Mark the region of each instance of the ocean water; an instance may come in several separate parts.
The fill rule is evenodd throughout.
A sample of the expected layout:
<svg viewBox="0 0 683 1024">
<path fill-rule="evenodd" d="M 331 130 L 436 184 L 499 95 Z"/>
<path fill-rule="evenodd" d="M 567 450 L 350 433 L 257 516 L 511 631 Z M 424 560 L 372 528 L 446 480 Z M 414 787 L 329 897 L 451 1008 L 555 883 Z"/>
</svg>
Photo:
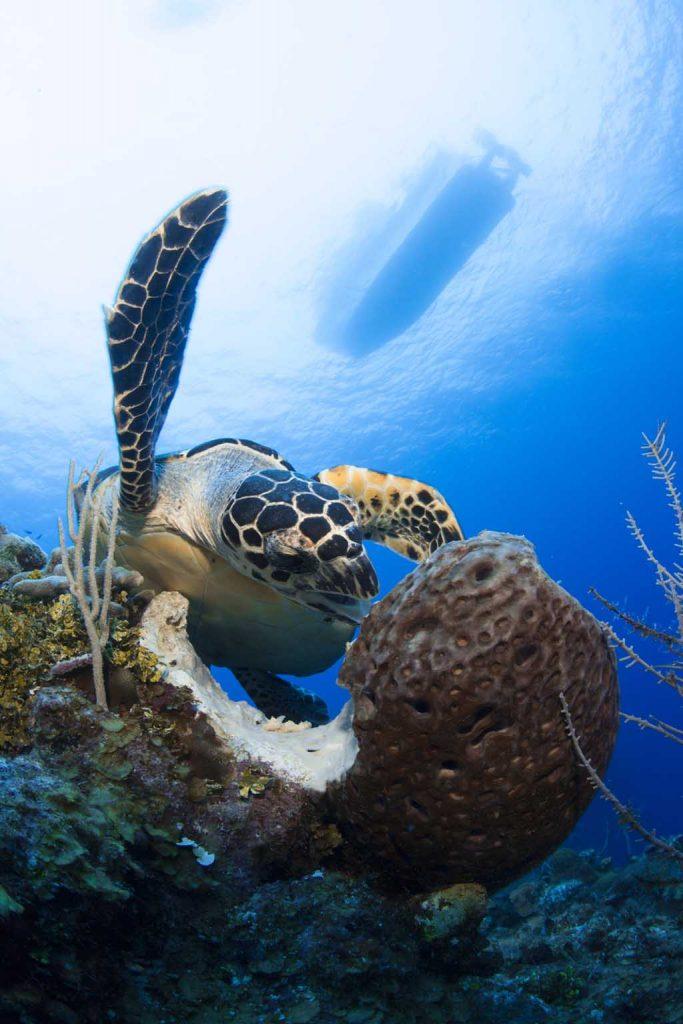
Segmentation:
<svg viewBox="0 0 683 1024">
<path fill-rule="evenodd" d="M 683 13 L 676 2 L 464 3 L 284 3 L 159 2 L 136 5 L 28 3 L 1 14 L 6 126 L 13 158 L 3 162 L 3 241 L 0 247 L 0 522 L 50 549 L 55 543 L 68 462 L 116 461 L 110 386 L 100 304 L 110 301 L 136 241 L 185 195 L 210 184 L 225 184 L 231 195 L 230 223 L 204 276 L 180 384 L 158 450 L 185 449 L 214 437 L 242 436 L 276 448 L 304 474 L 348 461 L 434 483 L 451 503 L 468 537 L 486 528 L 527 536 L 547 572 L 598 616 L 605 614 L 588 591 L 592 586 L 632 614 L 669 629 L 673 619 L 650 567 L 625 526 L 630 509 L 663 561 L 676 562 L 672 517 L 661 482 L 653 480 L 639 447 L 666 420 L 668 442 L 683 460 Z M 606 779 L 657 833 L 683 832 L 682 767 L 677 745 L 624 724 Z M 680 698 L 639 669 L 619 666 L 623 710 L 680 724 Z M 597 797 L 568 841 L 575 849 L 601 849 L 620 861 L 641 848 Z M 410 563 L 370 543 L 383 595 L 411 569 Z M 345 699 L 335 667 L 303 682 L 337 711 Z M 243 695 L 228 670 L 214 672 L 231 696 Z"/>
</svg>

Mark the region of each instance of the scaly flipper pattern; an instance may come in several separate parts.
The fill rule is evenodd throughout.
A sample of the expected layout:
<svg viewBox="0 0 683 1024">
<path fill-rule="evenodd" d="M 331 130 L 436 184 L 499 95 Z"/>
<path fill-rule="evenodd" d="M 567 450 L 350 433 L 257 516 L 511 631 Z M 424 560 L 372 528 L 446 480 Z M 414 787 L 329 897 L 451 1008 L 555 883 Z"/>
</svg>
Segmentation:
<svg viewBox="0 0 683 1024">
<path fill-rule="evenodd" d="M 154 453 L 157 439 L 177 387 L 200 277 L 226 222 L 228 198 L 224 189 L 201 191 L 189 198 L 164 219 L 140 244 L 121 285 L 113 308 L 107 311 L 107 336 L 114 388 L 114 412 L 120 455 L 120 491 L 122 507 L 130 512 L 145 513 L 153 503 L 155 494 Z"/>
<path fill-rule="evenodd" d="M 341 465 L 321 472 L 314 478 L 335 488 L 356 502 L 361 512 L 361 527 L 366 538 L 377 542 L 414 561 L 422 561 L 440 546 L 450 541 L 465 539 L 462 530 L 453 512 L 441 494 L 431 486 L 412 479 L 349 465 Z"/>
<path fill-rule="evenodd" d="M 246 669 L 233 669 L 233 674 L 254 702 L 257 708 L 270 718 L 284 716 L 286 720 L 294 722 L 308 721 L 314 726 L 325 724 L 329 721 L 329 713 L 325 702 L 317 695 L 266 671 Z"/>
</svg>

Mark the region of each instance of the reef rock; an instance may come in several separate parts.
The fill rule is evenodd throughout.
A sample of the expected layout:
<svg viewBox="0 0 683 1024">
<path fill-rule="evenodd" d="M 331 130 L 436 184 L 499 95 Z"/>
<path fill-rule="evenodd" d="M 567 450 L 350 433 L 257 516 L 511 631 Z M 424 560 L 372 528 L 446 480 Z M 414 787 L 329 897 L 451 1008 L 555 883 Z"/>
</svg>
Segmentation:
<svg viewBox="0 0 683 1024">
<path fill-rule="evenodd" d="M 466 881 L 497 888 L 544 860 L 567 836 L 594 794 L 583 768 L 578 764 L 561 715 L 559 693 L 564 692 L 584 750 L 599 772 L 604 772 L 615 741 L 618 718 L 617 681 L 613 655 L 597 621 L 542 571 L 527 540 L 487 532 L 470 541 L 450 544 L 438 550 L 371 610 L 348 653 L 339 678 L 353 696 L 339 716 L 325 726 L 293 731 L 277 727 L 252 706 L 230 700 L 192 650 L 185 629 L 187 602 L 178 594 L 162 594 L 153 600 L 143 615 L 141 641 L 166 669 L 165 683 L 190 692 L 205 738 L 210 734 L 214 760 L 229 757 L 255 764 L 299 794 L 302 803 L 339 836 L 334 849 L 335 862 L 350 872 L 373 877 L 384 887 L 424 893 Z"/>
<path fill-rule="evenodd" d="M 27 574 L 33 571 L 42 569 L 46 565 L 47 557 L 44 551 L 32 540 L 10 533 L 0 523 L 0 584 L 19 574 Z"/>
</svg>

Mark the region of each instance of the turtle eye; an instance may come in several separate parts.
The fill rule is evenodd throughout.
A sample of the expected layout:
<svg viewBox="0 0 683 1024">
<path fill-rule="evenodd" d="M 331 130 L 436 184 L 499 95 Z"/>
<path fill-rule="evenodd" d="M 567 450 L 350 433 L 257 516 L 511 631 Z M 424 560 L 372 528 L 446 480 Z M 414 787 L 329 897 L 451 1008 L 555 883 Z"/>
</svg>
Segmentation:
<svg viewBox="0 0 683 1024">
<path fill-rule="evenodd" d="M 293 572 L 301 572 L 310 566 L 312 558 L 312 544 L 308 539 L 291 530 L 273 531 L 266 536 L 264 546 L 265 554 L 269 562 L 273 567 Z"/>
<path fill-rule="evenodd" d="M 267 556 L 270 563 L 276 568 L 283 569 L 292 572 L 302 571 L 306 565 L 304 557 L 296 553 L 268 552 L 268 544 L 266 544 Z"/>
</svg>

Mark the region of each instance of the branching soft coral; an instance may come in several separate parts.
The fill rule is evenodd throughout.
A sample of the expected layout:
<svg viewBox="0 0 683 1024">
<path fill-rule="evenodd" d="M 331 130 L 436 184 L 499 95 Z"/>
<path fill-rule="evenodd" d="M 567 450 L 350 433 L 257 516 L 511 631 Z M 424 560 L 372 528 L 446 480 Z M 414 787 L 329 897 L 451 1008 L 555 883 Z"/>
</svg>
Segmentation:
<svg viewBox="0 0 683 1024">
<path fill-rule="evenodd" d="M 113 566 L 118 514 L 118 499 L 114 500 L 112 516 L 107 528 L 106 541 L 106 557 L 103 564 L 104 572 L 101 594 L 98 586 L 96 556 L 102 514 L 103 488 L 96 490 L 99 460 L 93 471 L 84 473 L 76 481 L 74 462 L 70 463 L 67 491 L 67 515 L 68 535 L 74 545 L 73 555 L 68 549 L 63 523 L 59 519 L 58 526 L 63 569 L 68 582 L 70 592 L 79 607 L 91 647 L 93 678 L 97 703 L 106 708 L 107 701 L 104 677 L 103 652 L 109 638 Z M 78 511 L 78 525 L 76 525 L 77 495 L 81 495 Z M 89 541 L 89 551 L 86 557 L 86 541 Z"/>
<path fill-rule="evenodd" d="M 610 624 L 605 622 L 604 627 L 612 641 L 621 652 L 626 667 L 638 666 L 658 682 L 671 686 L 679 696 L 683 696 L 683 569 L 679 563 L 670 568 L 658 557 L 648 542 L 634 515 L 629 510 L 626 517 L 628 527 L 638 546 L 654 569 L 656 580 L 673 611 L 674 621 L 671 630 L 662 630 L 625 612 L 594 589 L 590 591 L 619 622 L 626 626 L 636 637 L 653 643 L 666 652 L 666 662 L 660 665 L 640 651 Z M 654 438 L 643 435 L 642 452 L 650 466 L 653 478 L 663 483 L 674 521 L 674 541 L 678 553 L 683 557 L 683 499 L 675 479 L 676 463 L 674 453 L 666 444 L 665 424 L 661 424 Z M 635 831 L 655 848 L 683 862 L 683 852 L 645 828 L 632 810 L 626 807 L 598 776 L 583 750 L 563 694 L 560 698 L 563 716 L 576 753 L 594 785 L 616 810 L 621 822 Z M 683 746 L 683 729 L 653 716 L 644 717 L 622 712 L 623 721 L 654 732 Z"/>
</svg>

